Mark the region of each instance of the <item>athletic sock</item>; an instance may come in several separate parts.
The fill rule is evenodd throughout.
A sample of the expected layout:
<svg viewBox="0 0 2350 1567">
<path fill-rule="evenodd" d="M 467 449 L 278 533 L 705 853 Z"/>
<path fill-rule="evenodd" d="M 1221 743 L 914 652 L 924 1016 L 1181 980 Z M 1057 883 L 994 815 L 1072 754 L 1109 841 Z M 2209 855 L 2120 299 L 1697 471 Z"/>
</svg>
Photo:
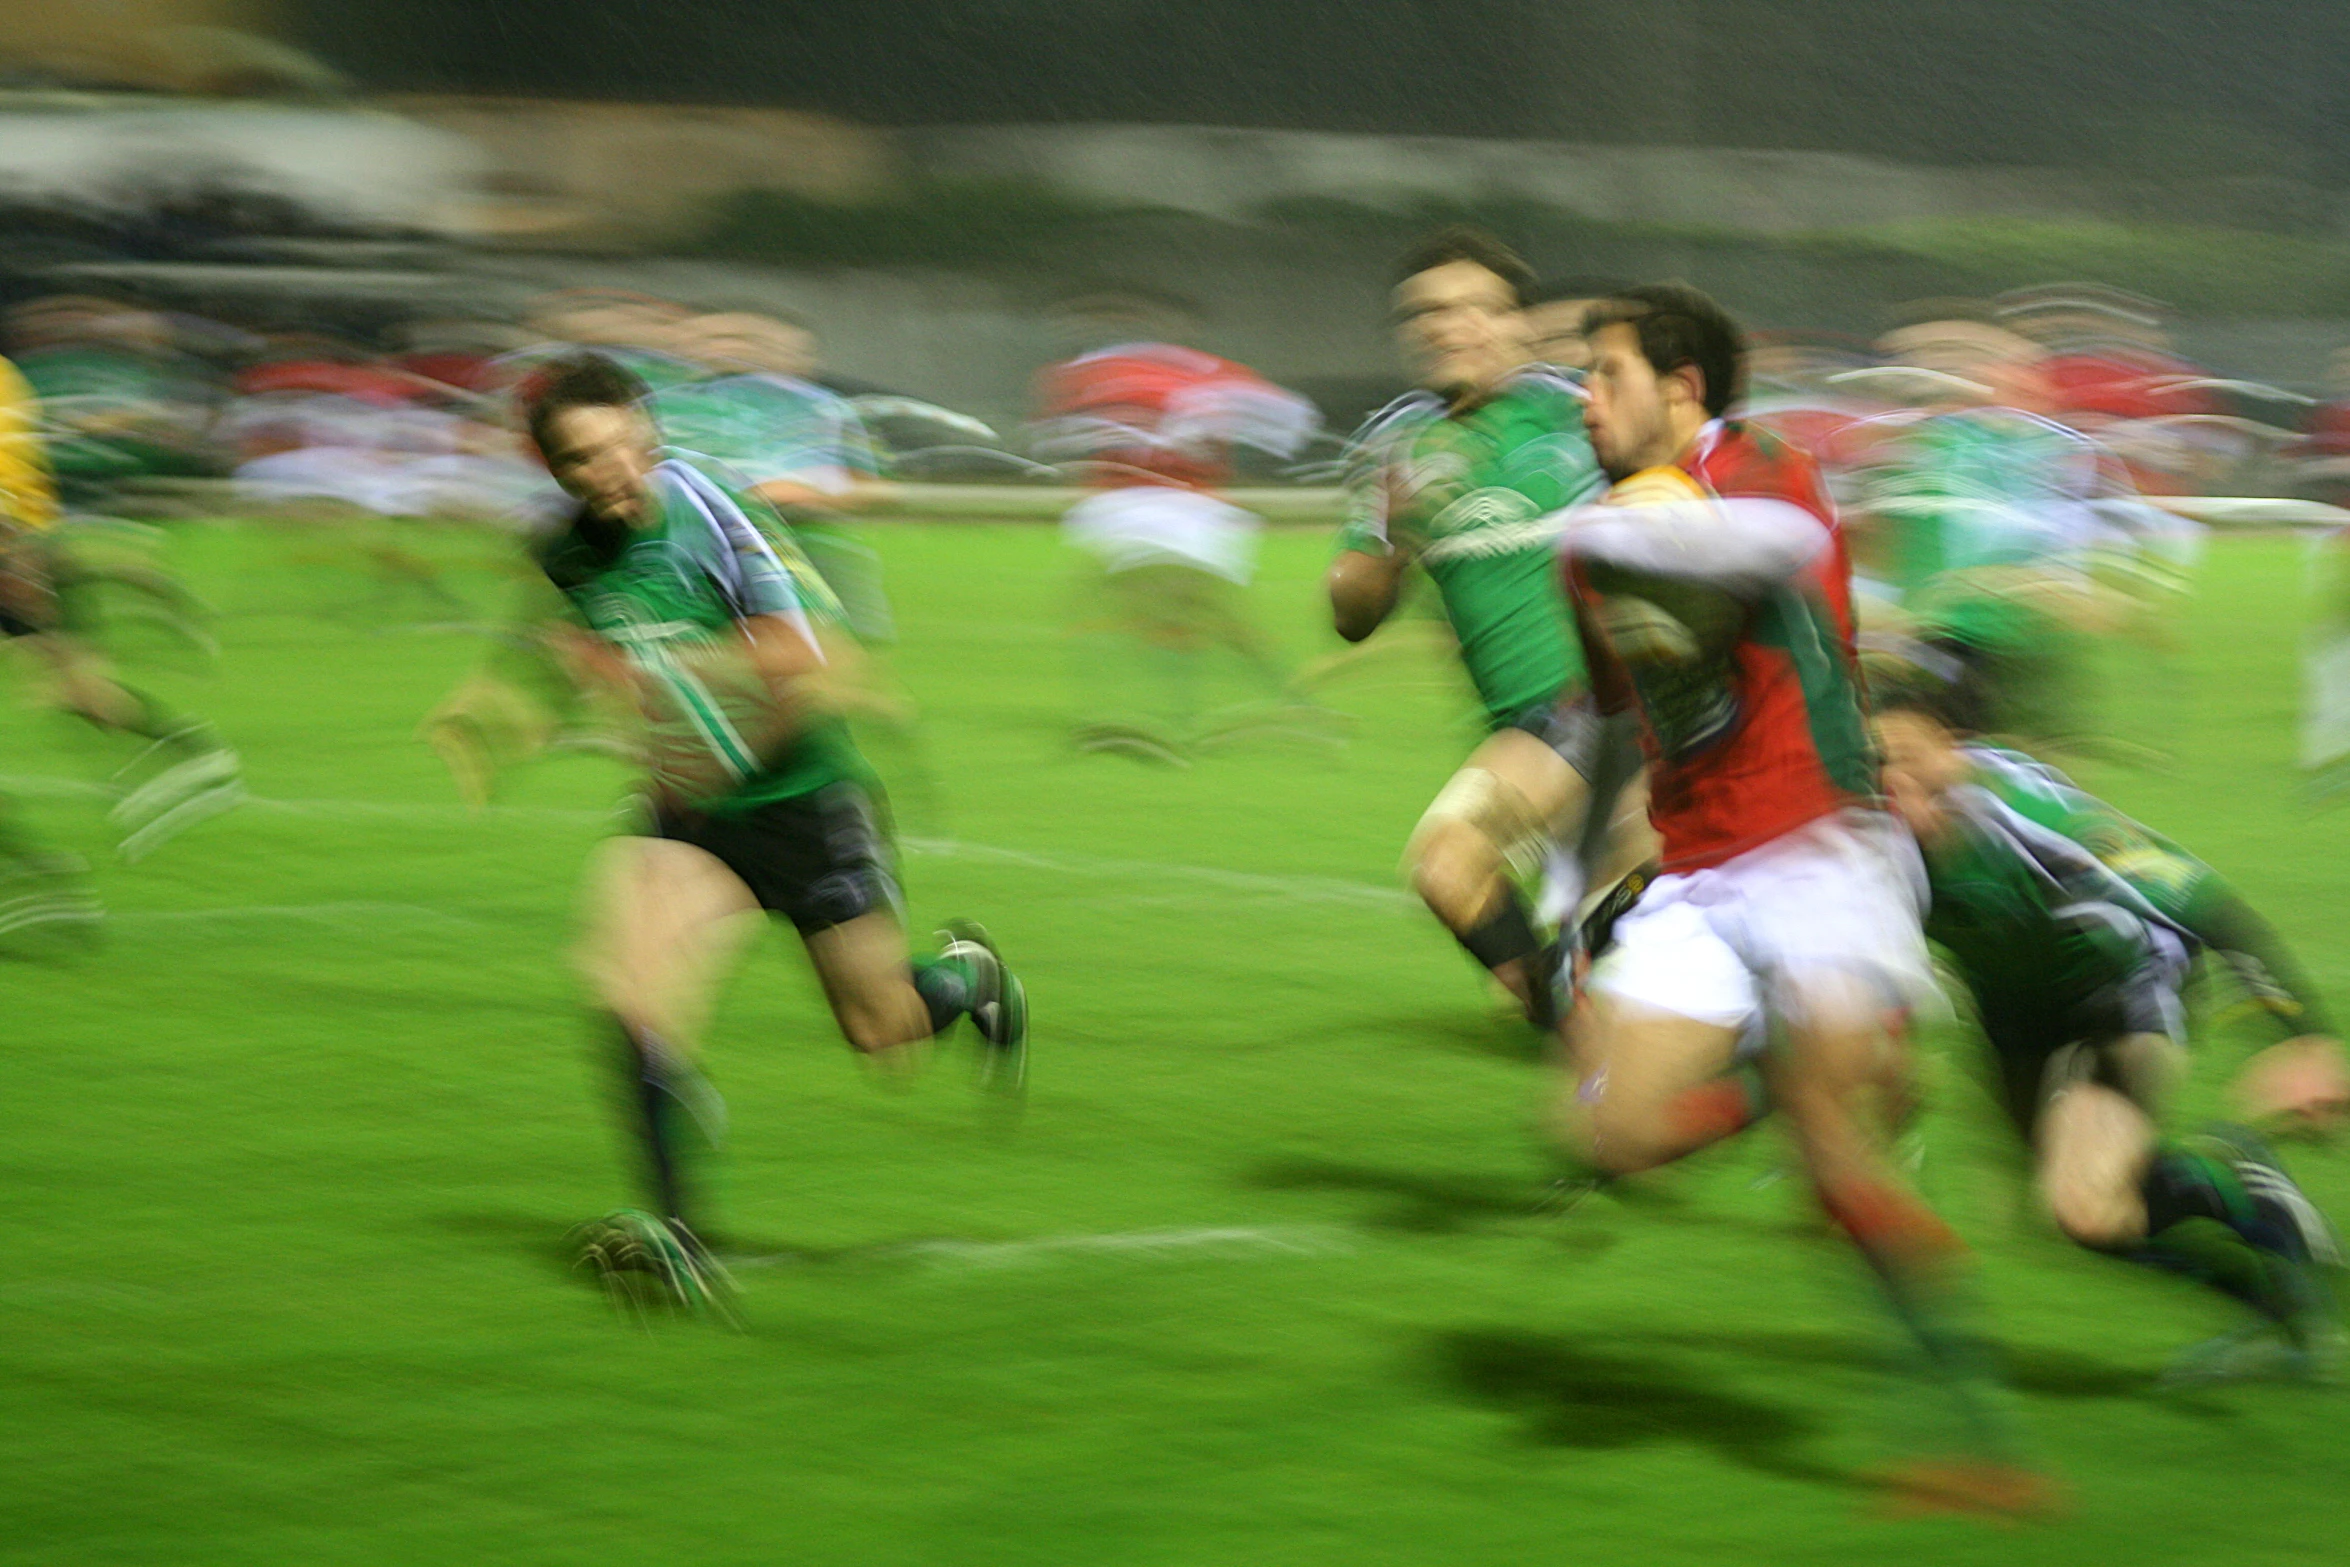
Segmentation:
<svg viewBox="0 0 2350 1567">
<path fill-rule="evenodd" d="M 933 1036 L 943 1033 L 970 1011 L 976 987 L 976 977 L 968 963 L 960 959 L 932 958 L 912 961 L 912 981 L 928 1012 Z"/>
<path fill-rule="evenodd" d="M 1470 931 L 1455 934 L 1458 941 L 1483 967 L 1494 972 L 1510 962 L 1519 962 L 1527 988 L 1526 1016 L 1535 1027 L 1547 1032 L 1558 1027 L 1559 982 L 1558 967 L 1564 958 L 1555 944 L 1546 946 L 1536 932 L 1515 889 L 1505 886 L 1500 902 Z"/>
<path fill-rule="evenodd" d="M 627 1117 L 638 1138 L 654 1208 L 662 1217 L 685 1220 L 693 1183 L 689 1166 L 717 1142 L 722 1103 L 693 1066 L 649 1030 L 618 1022 Z"/>
<path fill-rule="evenodd" d="M 1732 1136 L 1766 1115 L 1770 1104 L 1760 1073 L 1750 1065 L 1742 1065 L 1727 1073 L 1684 1091 L 1670 1102 L 1665 1112 L 1670 1128 L 1692 1151 Z"/>
<path fill-rule="evenodd" d="M 2289 1271 L 2279 1260 L 2291 1258 L 2293 1230 L 2288 1216 L 2263 1211 L 2263 1200 L 2251 1194 L 2227 1162 L 2167 1145 L 2158 1150 L 2140 1187 L 2147 1214 L 2147 1241 L 2124 1254 L 2132 1262 L 2196 1279 L 2267 1316 L 2282 1320 L 2294 1307 Z M 2198 1218 L 2223 1226 L 2238 1244 L 2179 1228 Z"/>
<path fill-rule="evenodd" d="M 1852 1239 L 1879 1284 L 1885 1302 L 1919 1354 L 1922 1370 L 1950 1399 L 1949 1411 L 1963 1424 L 1959 1438 L 1968 1450 L 1989 1455 L 2002 1454 L 2012 1439 L 1991 1399 L 1993 1365 L 1968 1248 L 1920 1198 L 1893 1184 L 1865 1180 L 1819 1192 L 1827 1216 Z"/>
</svg>

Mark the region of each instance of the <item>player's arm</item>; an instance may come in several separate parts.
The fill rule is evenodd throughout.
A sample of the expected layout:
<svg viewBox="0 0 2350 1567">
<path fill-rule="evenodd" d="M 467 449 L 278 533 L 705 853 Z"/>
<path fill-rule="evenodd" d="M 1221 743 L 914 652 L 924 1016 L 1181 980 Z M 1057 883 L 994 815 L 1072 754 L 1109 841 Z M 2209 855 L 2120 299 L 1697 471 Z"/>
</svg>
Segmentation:
<svg viewBox="0 0 2350 1567">
<path fill-rule="evenodd" d="M 1704 661 L 1722 655 L 1738 638 L 1755 601 L 1808 566 L 1833 542 L 1827 526 L 1807 508 L 1770 497 L 1741 496 L 1637 505 L 1604 504 L 1579 508 L 1561 518 L 1561 550 L 1575 561 L 1598 602 L 1588 607 L 1601 620 L 1607 640 L 1619 656 L 1637 662 Z"/>
<path fill-rule="evenodd" d="M 1360 642 L 1370 636 L 1392 613 L 1400 597 L 1401 583 L 1409 558 L 1402 550 L 1391 549 L 1382 555 L 1351 548 L 1342 549 L 1333 562 L 1326 580 L 1335 631 L 1348 642 Z"/>
<path fill-rule="evenodd" d="M 876 476 L 852 472 L 825 476 L 828 482 L 820 485 L 803 478 L 787 477 L 769 480 L 753 487 L 749 493 L 780 512 L 858 512 L 885 505 L 896 499 L 901 489 L 896 483 Z"/>
<path fill-rule="evenodd" d="M 569 625 L 561 597 L 540 577 L 526 588 L 508 621 L 493 633 L 488 656 L 422 720 L 418 734 L 441 756 L 466 803 L 477 808 L 487 805 L 504 770 L 536 756 L 582 705 L 586 634 Z"/>
<path fill-rule="evenodd" d="M 2350 1120 L 2350 1062 L 2323 1001 L 2279 933 L 2243 899 L 2214 877 L 2194 906 L 2191 928 L 2225 963 L 2279 1039 L 2250 1057 L 2233 1077 L 2228 1093 L 2238 1115 L 2289 1130 L 2330 1134 Z"/>
<path fill-rule="evenodd" d="M 1346 641 L 1357 644 L 1370 636 L 1393 612 L 1399 600 L 1403 578 L 1415 553 L 1413 539 L 1391 526 L 1390 476 L 1384 464 L 1366 463 L 1351 477 L 1346 518 L 1339 533 L 1338 550 L 1325 579 L 1334 629 Z"/>
</svg>

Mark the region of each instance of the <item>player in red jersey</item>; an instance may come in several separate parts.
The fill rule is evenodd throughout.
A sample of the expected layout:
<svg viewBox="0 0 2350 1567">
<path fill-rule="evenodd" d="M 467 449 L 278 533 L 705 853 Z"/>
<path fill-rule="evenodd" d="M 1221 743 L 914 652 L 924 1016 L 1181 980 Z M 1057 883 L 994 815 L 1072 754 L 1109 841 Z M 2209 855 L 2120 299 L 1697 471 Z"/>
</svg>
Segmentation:
<svg viewBox="0 0 2350 1567">
<path fill-rule="evenodd" d="M 1185 744 L 1204 737 L 1195 704 L 1207 654 L 1226 651 L 1253 676 L 1268 700 L 1287 706 L 1287 676 L 1276 653 L 1247 616 L 1244 591 L 1253 577 L 1260 519 L 1217 493 L 1232 482 L 1243 449 L 1286 459 L 1312 435 L 1319 419 L 1312 405 L 1232 360 L 1144 335 L 1152 327 L 1181 329 L 1173 310 L 1112 296 L 1074 306 L 1078 329 L 1108 344 L 1047 369 L 1040 378 L 1034 448 L 1040 456 L 1075 464 L 1093 491 L 1066 513 L 1063 536 L 1085 557 L 1078 671 L 1094 711 L 1077 736 L 1082 747 L 1178 760 Z"/>
<path fill-rule="evenodd" d="M 1953 1461 L 1909 1466 L 1902 1481 L 1969 1506 L 2034 1506 L 2040 1483 L 2003 1460 L 1968 1334 L 1953 1329 L 1968 1273 L 1965 1247 L 1916 1194 L 1889 1157 L 1879 1109 L 1898 1075 L 1897 1020 L 1931 989 L 1916 852 L 1882 807 L 1861 696 L 1844 540 L 1812 459 L 1768 434 L 1724 417 L 1743 376 L 1743 336 L 1717 304 L 1685 285 L 1632 288 L 1593 308 L 1587 426 L 1599 461 L 1617 482 L 1607 502 L 1569 515 L 1560 549 L 1598 692 L 1638 716 L 1651 768 L 1651 817 L 1662 839 L 1662 873 L 1621 920 L 1589 979 L 1589 1003 L 1572 1014 L 1560 1125 L 1570 1151 L 1599 1173 L 1628 1174 L 1666 1163 L 1745 1124 L 1763 1088 L 1788 1125 L 1825 1212 L 1858 1246 L 1937 1384 L 1964 1422 Z"/>
</svg>

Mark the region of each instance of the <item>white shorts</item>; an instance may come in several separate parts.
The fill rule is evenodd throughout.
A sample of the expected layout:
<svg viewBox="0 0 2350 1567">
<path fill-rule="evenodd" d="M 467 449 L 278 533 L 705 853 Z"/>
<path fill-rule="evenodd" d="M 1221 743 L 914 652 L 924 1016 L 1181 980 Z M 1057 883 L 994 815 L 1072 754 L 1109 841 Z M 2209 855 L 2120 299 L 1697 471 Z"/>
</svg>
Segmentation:
<svg viewBox="0 0 2350 1567">
<path fill-rule="evenodd" d="M 1203 493 L 1167 485 L 1140 485 L 1095 493 L 1073 506 L 1064 517 L 1063 530 L 1067 541 L 1095 556 L 1113 573 L 1150 565 L 1171 564 L 1206 571 L 1246 587 L 1252 576 L 1261 521 L 1253 514 Z"/>
<path fill-rule="evenodd" d="M 1925 899 L 1924 873 L 1913 842 L 1891 818 L 1875 811 L 1851 810 L 1807 825 L 1713 868 L 1659 877 L 1614 929 L 1614 944 L 1591 971 L 1590 988 L 1628 1002 L 1742 1032 L 1745 1046 L 1759 1045 L 1771 1023 L 1810 1008 L 1857 1004 L 1884 1012 L 1927 1004 L 1936 993 L 1920 923 Z"/>
</svg>

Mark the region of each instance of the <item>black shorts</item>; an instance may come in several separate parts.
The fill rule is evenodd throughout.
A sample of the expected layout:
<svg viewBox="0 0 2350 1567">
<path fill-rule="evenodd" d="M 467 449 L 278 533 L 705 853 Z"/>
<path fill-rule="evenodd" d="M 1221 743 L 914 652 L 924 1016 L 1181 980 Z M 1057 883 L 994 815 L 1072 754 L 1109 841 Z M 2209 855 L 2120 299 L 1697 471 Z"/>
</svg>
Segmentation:
<svg viewBox="0 0 2350 1567">
<path fill-rule="evenodd" d="M 1599 774 L 1619 771 L 1614 760 L 1627 749 L 1637 752 L 1636 732 L 1627 716 L 1603 714 L 1587 692 L 1561 700 L 1533 705 L 1499 727 L 1524 732 L 1545 744 L 1587 782 L 1594 782 Z M 1627 774 L 1615 779 L 1617 789 L 1629 778 Z"/>
<path fill-rule="evenodd" d="M 2154 961 L 2076 1004 L 2011 1016 L 1979 1005 L 1980 1022 L 1996 1062 L 1998 1098 L 2017 1129 L 2029 1135 L 2054 1092 L 2075 1082 L 2095 1082 L 2115 1089 L 2152 1112 L 2146 1085 L 2132 1082 L 2103 1046 L 2133 1035 L 2156 1035 L 2184 1042 L 2184 1009 L 2178 995 L 2182 972 L 2172 964 Z"/>
<path fill-rule="evenodd" d="M 694 845 L 715 857 L 745 884 L 762 908 L 787 918 L 806 936 L 881 910 L 895 911 L 902 900 L 873 796 L 862 785 L 843 781 L 806 796 L 760 806 L 740 815 L 712 815 L 670 808 L 656 808 L 649 829 L 651 836 Z"/>
<path fill-rule="evenodd" d="M 15 638 L 40 635 L 55 629 L 58 616 L 57 590 L 44 541 L 36 535 L 17 534 L 0 541 L 0 637 Z"/>
</svg>

